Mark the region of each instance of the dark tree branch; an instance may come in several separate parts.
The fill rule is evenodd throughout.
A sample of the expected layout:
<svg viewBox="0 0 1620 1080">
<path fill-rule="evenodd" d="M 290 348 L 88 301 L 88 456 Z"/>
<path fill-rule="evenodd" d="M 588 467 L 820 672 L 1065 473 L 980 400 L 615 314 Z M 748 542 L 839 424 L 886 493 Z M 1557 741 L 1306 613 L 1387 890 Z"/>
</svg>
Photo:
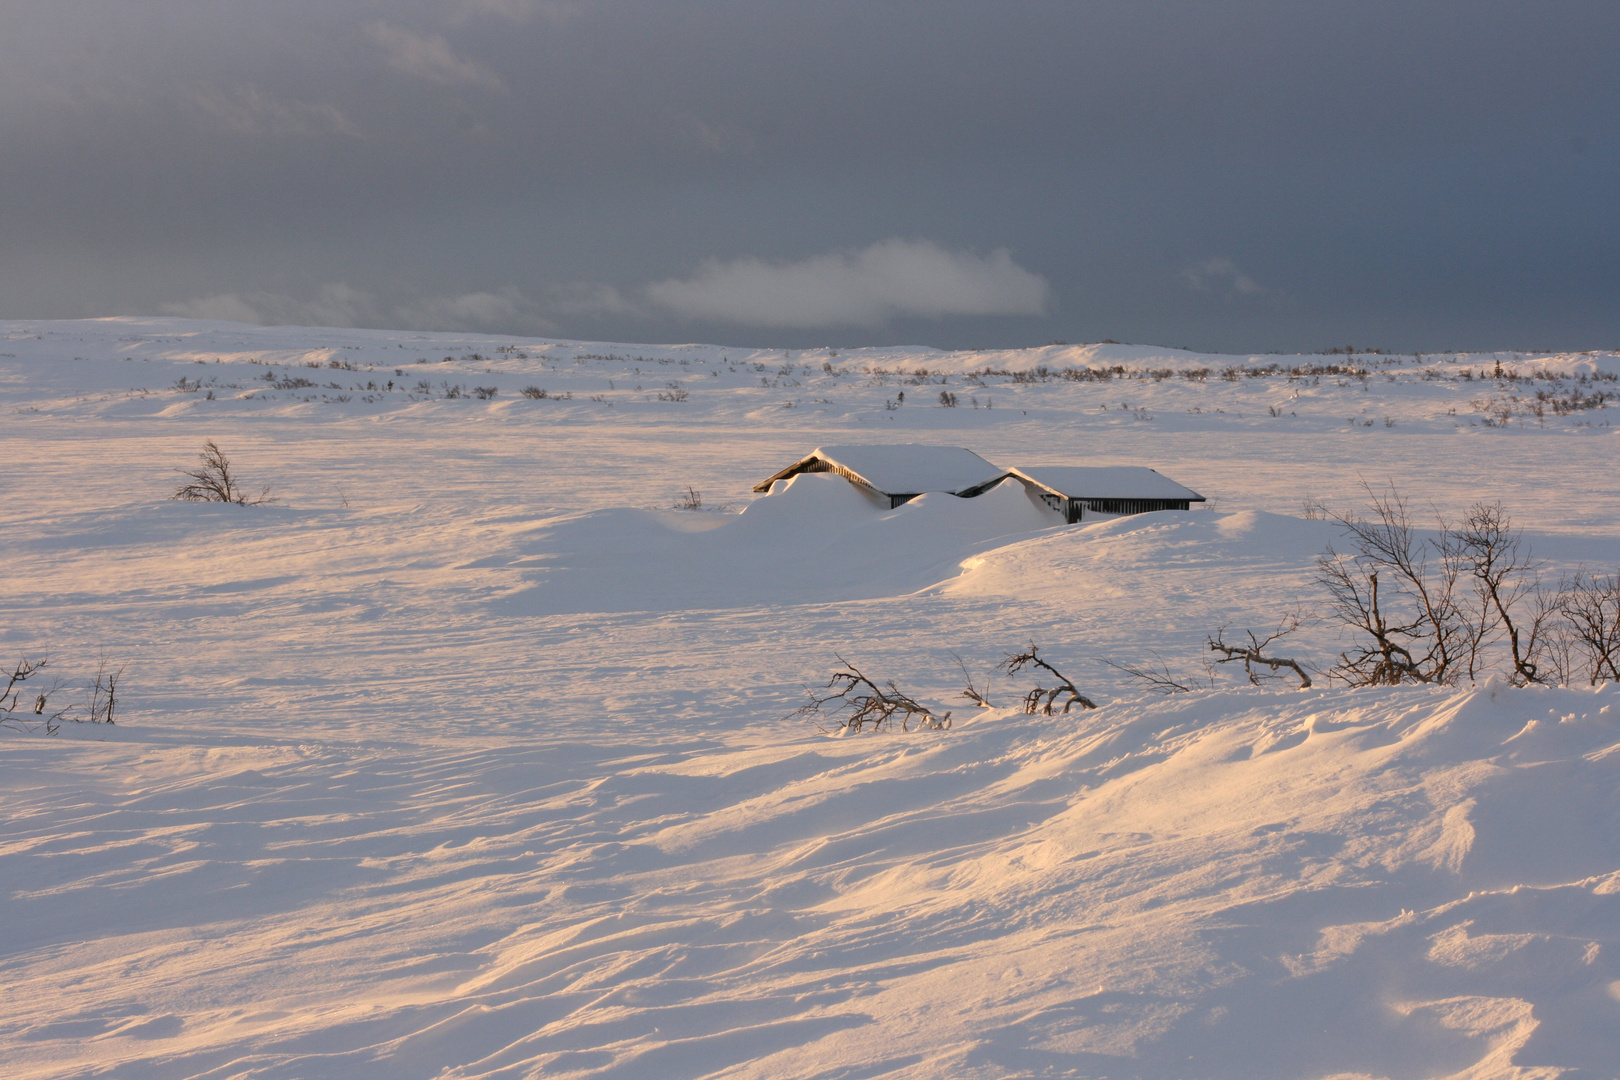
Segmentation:
<svg viewBox="0 0 1620 1080">
<path fill-rule="evenodd" d="M 953 652 L 952 656 L 962 673 L 966 686 L 960 695 L 984 708 L 994 708 L 988 697 L 988 683 L 981 689 L 976 685 L 961 656 Z"/>
<path fill-rule="evenodd" d="M 1578 572 L 1561 589 L 1558 605 L 1578 650 L 1586 660 L 1589 680 L 1592 686 L 1607 680 L 1620 682 L 1620 574 L 1601 577 Z"/>
<path fill-rule="evenodd" d="M 1302 624 L 1298 616 L 1290 616 L 1270 634 L 1260 639 L 1251 631 L 1245 631 L 1249 644 L 1231 644 L 1224 641 L 1224 627 L 1207 641 L 1210 651 L 1223 654 L 1215 663 L 1242 662 L 1251 684 L 1259 685 L 1261 676 L 1254 670 L 1256 665 L 1266 666 L 1274 673 L 1283 668 L 1291 669 L 1300 679 L 1300 690 L 1312 687 L 1312 680 L 1301 664 L 1293 659 L 1281 657 L 1268 657 L 1261 651 L 1274 642 L 1297 629 Z"/>
<path fill-rule="evenodd" d="M 1546 681 L 1537 674 L 1537 659 L 1553 608 L 1533 604 L 1529 620 L 1516 620 L 1515 609 L 1521 599 L 1537 592 L 1539 565 L 1522 545 L 1522 535 L 1513 529 L 1510 516 L 1501 504 L 1479 504 L 1474 506 L 1460 528 L 1451 535 L 1474 582 L 1479 601 L 1481 635 L 1500 629 L 1507 638 L 1514 670 L 1513 682 L 1523 684 Z"/>
<path fill-rule="evenodd" d="M 1185 682 L 1171 672 L 1166 662 L 1155 652 L 1156 667 L 1135 667 L 1119 663 L 1106 659 L 1101 659 L 1104 664 L 1146 684 L 1151 691 L 1164 694 L 1191 692 L 1194 688 L 1189 682 Z"/>
<path fill-rule="evenodd" d="M 1052 716 L 1061 701 L 1063 713 L 1068 713 L 1074 704 L 1078 704 L 1084 709 L 1096 709 L 1095 703 L 1080 692 L 1070 679 L 1064 676 L 1052 665 L 1038 656 L 1038 647 L 1032 641 L 1027 650 L 1016 654 L 1008 654 L 1000 666 L 1011 677 L 1027 666 L 1037 667 L 1049 672 L 1059 684 L 1050 689 L 1038 686 L 1028 692 L 1024 700 L 1024 710 L 1028 715 L 1039 711 Z"/>
<path fill-rule="evenodd" d="M 828 707 L 848 714 L 838 720 L 838 726 L 848 731 L 861 732 L 869 724 L 875 731 L 899 716 L 903 732 L 914 722 L 920 730 L 944 730 L 950 728 L 951 712 L 940 716 L 899 690 L 892 680 L 881 687 L 842 657 L 837 656 L 840 666 L 820 692 L 805 687 L 811 701 L 794 714 L 812 717 L 824 714 Z"/>
<path fill-rule="evenodd" d="M 49 697 L 64 685 L 61 680 L 54 681 L 48 689 L 36 693 L 22 716 L 17 715 L 17 708 L 21 700 L 20 685 L 49 666 L 45 657 L 30 661 L 25 656 L 6 674 L 8 681 L 4 692 L 0 694 L 0 725 L 21 731 L 33 731 L 42 727 L 47 734 L 55 734 L 64 719 L 70 719 L 73 707 L 69 706 L 47 713 Z"/>
<path fill-rule="evenodd" d="M 269 486 L 265 487 L 257 497 L 251 497 L 239 484 L 228 458 L 212 439 L 207 439 L 199 456 L 202 465 L 193 470 L 175 470 L 190 480 L 176 489 L 170 499 L 182 501 L 217 502 L 245 505 L 259 505 L 274 502 Z"/>
</svg>

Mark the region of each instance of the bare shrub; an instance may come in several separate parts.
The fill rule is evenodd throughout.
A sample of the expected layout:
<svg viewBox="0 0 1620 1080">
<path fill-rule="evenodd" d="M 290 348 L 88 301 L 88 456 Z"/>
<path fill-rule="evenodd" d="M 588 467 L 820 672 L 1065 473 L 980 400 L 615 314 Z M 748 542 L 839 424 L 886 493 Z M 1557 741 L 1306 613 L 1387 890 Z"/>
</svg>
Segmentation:
<svg viewBox="0 0 1620 1080">
<path fill-rule="evenodd" d="M 88 707 L 88 722 L 114 724 L 117 704 L 117 686 L 127 665 L 120 665 L 115 668 L 103 657 L 99 660 L 96 676 L 90 688 Z"/>
<path fill-rule="evenodd" d="M 999 667 L 1011 677 L 1026 667 L 1037 667 L 1047 672 L 1057 681 L 1057 685 L 1049 689 L 1038 685 L 1026 693 L 1024 701 L 1024 710 L 1028 715 L 1039 711 L 1047 715 L 1053 715 L 1058 704 L 1062 705 L 1061 712 L 1066 714 L 1075 703 L 1086 709 L 1096 709 L 1095 703 L 1080 692 L 1072 682 L 1047 661 L 1039 657 L 1037 645 L 1031 642 L 1025 651 L 1007 655 Z"/>
<path fill-rule="evenodd" d="M 24 656 L 7 674 L 8 682 L 4 692 L 0 694 L 0 716 L 10 720 L 15 716 L 22 699 L 21 685 L 50 666 L 46 656 L 31 660 Z M 34 694 L 23 715 L 44 716 L 49 696 L 62 685 L 58 680 L 49 689 Z"/>
<path fill-rule="evenodd" d="M 689 485 L 684 493 L 679 496 L 673 505 L 673 509 L 693 511 L 699 511 L 703 509 L 702 493 Z"/>
<path fill-rule="evenodd" d="M 1354 640 L 1330 674 L 1353 685 L 1391 685 L 1406 681 L 1445 684 L 1475 679 L 1499 662 L 1504 645 L 1509 678 L 1516 685 L 1547 681 L 1539 666 L 1553 655 L 1560 601 L 1540 588 L 1539 566 L 1501 504 L 1476 503 L 1457 526 L 1438 517 L 1433 535 L 1420 536 L 1405 501 L 1392 486 L 1380 493 L 1366 487 L 1371 517 L 1328 513 L 1346 532 L 1351 550 L 1343 554 L 1330 546 L 1317 562 L 1317 581 L 1328 591 L 1327 617 L 1351 631 Z"/>
<path fill-rule="evenodd" d="M 117 710 L 117 687 L 125 669 L 123 664 L 114 669 L 104 657 L 101 661 L 95 679 L 89 689 L 89 698 L 83 706 L 70 705 L 53 709 L 49 699 L 66 684 L 58 678 L 45 689 L 23 694 L 22 684 L 43 672 L 50 665 L 46 657 L 31 659 L 24 657 L 7 672 L 0 668 L 8 683 L 0 695 L 0 726 L 23 732 L 43 730 L 48 735 L 57 734 L 63 721 L 114 724 Z"/>
<path fill-rule="evenodd" d="M 982 688 L 976 685 L 973 678 L 961 656 L 953 652 L 952 656 L 962 674 L 966 684 L 961 696 L 983 708 L 994 708 L 988 696 L 988 681 Z"/>
<path fill-rule="evenodd" d="M 530 385 L 523 388 L 520 392 L 526 397 L 537 400 L 543 400 L 549 397 L 548 391 L 537 386 Z"/>
<path fill-rule="evenodd" d="M 1262 666 L 1269 668 L 1271 676 L 1284 668 L 1291 669 L 1300 681 L 1300 690 L 1312 687 L 1312 680 L 1301 663 L 1294 659 L 1264 655 L 1263 650 L 1281 638 L 1287 636 L 1302 625 L 1301 617 L 1291 614 L 1274 630 L 1264 637 L 1257 637 L 1253 631 L 1245 631 L 1248 642 L 1229 643 L 1224 638 L 1225 627 L 1206 641 L 1211 652 L 1223 654 L 1214 661 L 1219 664 L 1241 662 L 1251 684 L 1260 685 L 1263 676 L 1255 667 Z"/>
<path fill-rule="evenodd" d="M 474 396 L 480 400 L 490 400 L 497 396 L 498 392 L 498 388 L 493 386 L 485 387 L 481 387 L 475 386 L 472 392 Z"/>
<path fill-rule="evenodd" d="M 1100 662 L 1114 669 L 1122 672 L 1141 683 L 1152 692 L 1166 694 L 1190 692 L 1201 687 L 1196 687 L 1192 678 L 1175 673 L 1158 653 L 1153 652 L 1154 665 L 1132 666 L 1105 659 Z M 1206 672 L 1205 682 L 1212 688 L 1214 684 L 1213 676 Z"/>
<path fill-rule="evenodd" d="M 1585 674 L 1591 686 L 1607 680 L 1620 682 L 1620 575 L 1597 576 L 1578 573 L 1564 583 L 1560 591 L 1558 606 L 1572 651 L 1584 661 Z"/>
<path fill-rule="evenodd" d="M 1505 639 L 1509 648 L 1513 682 L 1520 685 L 1546 681 L 1539 676 L 1537 661 L 1544 650 L 1547 629 L 1558 608 L 1555 603 L 1546 603 L 1539 587 L 1539 567 L 1501 504 L 1475 504 L 1458 529 L 1444 529 L 1442 543 L 1455 547 L 1474 582 L 1479 633 L 1473 636 L 1476 654 L 1494 635 Z M 1471 657 L 1470 676 L 1478 666 Z"/>
<path fill-rule="evenodd" d="M 850 732 L 862 732 L 868 725 L 875 731 L 887 724 L 892 728 L 894 718 L 899 716 L 902 731 L 909 731 L 913 723 L 921 730 L 945 730 L 951 726 L 951 713 L 947 711 L 942 717 L 898 689 L 893 681 L 888 681 L 881 687 L 839 655 L 840 667 L 820 691 L 805 688 L 811 700 L 794 714 L 812 718 L 827 715 L 829 708 L 842 716 L 836 717 L 837 727 Z"/>
<path fill-rule="evenodd" d="M 172 500 L 231 503 L 241 505 L 260 505 L 275 502 L 268 485 L 256 496 L 252 496 L 241 486 L 228 458 L 212 439 L 207 439 L 199 456 L 200 467 L 190 470 L 175 470 L 189 479 L 171 494 Z"/>
<path fill-rule="evenodd" d="M 1366 487 L 1372 517 L 1331 513 L 1347 534 L 1354 551 L 1344 555 L 1331 546 L 1318 558 L 1316 580 L 1328 591 L 1328 616 L 1357 635 L 1331 673 L 1352 685 L 1396 684 L 1405 681 L 1447 683 L 1456 680 L 1465 657 L 1477 654 L 1478 626 L 1460 607 L 1458 581 L 1465 567 L 1453 544 L 1434 543 L 1418 536 L 1406 503 L 1392 487 L 1382 494 Z"/>
</svg>

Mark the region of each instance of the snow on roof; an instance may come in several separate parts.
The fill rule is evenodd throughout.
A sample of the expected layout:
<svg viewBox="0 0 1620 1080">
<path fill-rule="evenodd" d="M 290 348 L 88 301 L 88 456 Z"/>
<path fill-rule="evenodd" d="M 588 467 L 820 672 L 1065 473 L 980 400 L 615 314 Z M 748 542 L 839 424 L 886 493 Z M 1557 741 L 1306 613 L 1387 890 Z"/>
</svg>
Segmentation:
<svg viewBox="0 0 1620 1080">
<path fill-rule="evenodd" d="M 1069 498 L 1157 499 L 1203 501 L 1202 496 L 1149 468 L 1128 466 L 1091 467 L 1073 466 L 1020 466 L 1009 471 L 1011 475 L 1020 476 Z"/>
<path fill-rule="evenodd" d="M 848 445 L 819 447 L 803 459 L 757 486 L 755 490 L 767 490 L 772 481 L 794 475 L 819 459 L 864 482 L 879 492 L 892 495 L 934 492 L 954 492 L 1000 478 L 1006 471 L 963 447 L 910 444 Z"/>
</svg>

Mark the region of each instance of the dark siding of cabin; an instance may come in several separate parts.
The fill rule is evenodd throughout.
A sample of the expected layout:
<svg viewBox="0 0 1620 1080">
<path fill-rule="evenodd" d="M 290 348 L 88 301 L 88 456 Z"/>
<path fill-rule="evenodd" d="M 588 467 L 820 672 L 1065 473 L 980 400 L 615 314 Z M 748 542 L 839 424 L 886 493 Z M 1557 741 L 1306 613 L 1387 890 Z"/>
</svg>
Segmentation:
<svg viewBox="0 0 1620 1080">
<path fill-rule="evenodd" d="M 1085 507 L 1096 513 L 1119 514 L 1132 514 L 1172 510 L 1190 510 L 1190 500 L 1156 499 L 1089 499 L 1087 500 L 1072 500 L 1073 503 L 1084 503 Z"/>
</svg>

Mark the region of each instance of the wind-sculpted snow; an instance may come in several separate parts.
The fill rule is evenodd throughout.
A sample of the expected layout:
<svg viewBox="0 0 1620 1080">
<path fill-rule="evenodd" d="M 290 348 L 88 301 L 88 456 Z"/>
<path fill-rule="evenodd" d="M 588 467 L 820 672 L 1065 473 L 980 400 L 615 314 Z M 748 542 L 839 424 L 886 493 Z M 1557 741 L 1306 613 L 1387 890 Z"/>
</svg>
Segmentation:
<svg viewBox="0 0 1620 1080">
<path fill-rule="evenodd" d="M 733 607 L 792 602 L 811 595 L 825 601 L 890 596 L 917 591 L 952 575 L 963 559 L 1014 536 L 1062 525 L 1063 518 L 1031 498 L 1015 480 L 972 500 L 943 493 L 926 494 L 894 510 L 881 509 L 840 476 L 802 473 L 737 514 L 693 515 L 674 511 L 606 510 L 542 526 L 517 543 L 522 554 L 504 564 L 538 580 L 500 603 L 500 611 L 522 614 Z"/>
<path fill-rule="evenodd" d="M 783 732 L 709 743 L 649 732 L 635 755 L 520 735 L 496 747 L 279 745 L 197 752 L 142 742 L 11 745 L 13 795 L 39 808 L 7 838 L 8 933 L 30 947 L 13 955 L 7 1037 L 35 1076 L 100 1049 L 125 1059 L 120 1075 L 579 1076 L 821 1075 L 861 1067 L 895 1075 L 1299 1076 L 1448 1074 L 1482 1062 L 1597 1068 L 1612 1059 L 1620 925 L 1620 692 L 1490 689 L 1458 693 L 1420 689 L 1292 695 L 1234 690 L 1038 723 L 1012 712 L 983 713 L 942 739 L 823 739 Z M 77 1008 L 59 985 L 71 971 Z"/>
<path fill-rule="evenodd" d="M 958 407 L 929 406 L 915 368 L 949 370 L 932 350 L 882 350 L 888 376 L 838 375 L 770 353 L 126 320 L 0 327 L 0 655 L 47 655 L 75 694 L 102 655 L 129 664 L 117 727 L 67 724 L 58 737 L 1 728 L 0 1074 L 10 1077 L 228 1078 L 1214 1078 L 1608 1078 L 1620 1059 L 1620 688 L 1249 686 L 1240 672 L 1202 667 L 1209 633 L 1267 628 L 1313 598 L 1312 561 L 1340 532 L 1299 510 L 1305 495 L 1353 508 L 1357 481 L 1397 480 L 1426 514 L 1499 497 L 1516 512 L 1548 574 L 1620 567 L 1620 500 L 1607 405 L 1490 427 L 1462 422 L 1487 359 L 1334 383 L 1238 378 L 952 382 Z M 891 511 L 831 475 L 805 474 L 756 499 L 748 488 L 815 446 L 864 440 L 968 445 L 993 461 L 1149 465 L 1213 498 L 1213 508 L 1066 524 L 1011 484 L 969 501 L 932 493 Z M 834 737 L 791 713 L 842 657 L 952 717 L 950 731 Z M 1033 641 L 1103 707 L 1046 718 L 1012 708 L 1031 683 L 992 674 L 997 660 Z M 216 440 L 250 487 L 271 483 L 282 502 L 253 508 L 166 501 L 205 438 Z M 1341 645 L 1331 626 L 1310 621 L 1283 646 L 1320 673 Z M 1105 662 L 1166 665 L 1196 690 L 1159 698 Z M 1170 363 L 1170 349 L 1070 346 L 1063 362 Z M 500 388 L 491 400 L 363 387 L 436 380 Z M 689 486 L 726 511 L 668 509 Z M 997 707 L 972 707 L 957 658 Z M 1186 354 L 1189 367 L 1259 364 Z M 1347 414 L 1396 420 L 1350 430 Z"/>
</svg>

